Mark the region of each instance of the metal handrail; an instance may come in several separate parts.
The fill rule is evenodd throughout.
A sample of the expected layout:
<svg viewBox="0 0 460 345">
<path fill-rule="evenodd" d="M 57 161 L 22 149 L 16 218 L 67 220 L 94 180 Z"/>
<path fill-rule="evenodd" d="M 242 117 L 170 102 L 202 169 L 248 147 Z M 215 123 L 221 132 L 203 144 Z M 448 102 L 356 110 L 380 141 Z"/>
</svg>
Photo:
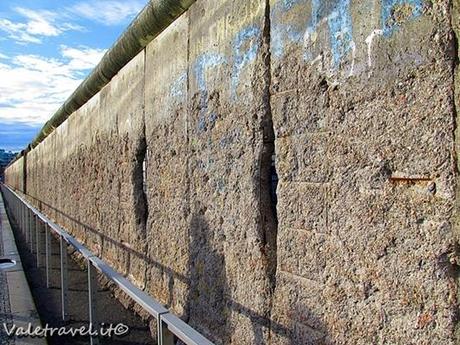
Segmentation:
<svg viewBox="0 0 460 345">
<path fill-rule="evenodd" d="M 38 267 L 40 263 L 40 251 L 38 238 L 40 225 L 45 226 L 45 254 L 46 258 L 45 263 L 47 287 L 49 287 L 50 247 L 49 235 L 52 230 L 60 239 L 61 287 L 61 307 L 62 317 L 64 321 L 68 320 L 68 306 L 67 295 L 68 291 L 67 280 L 67 253 L 64 245 L 66 244 L 72 247 L 86 259 L 88 272 L 88 290 L 89 294 L 88 305 L 90 324 L 96 324 L 96 307 L 95 292 L 96 285 L 94 268 L 96 269 L 113 282 L 146 311 L 157 320 L 158 345 L 175 345 L 174 336 L 181 340 L 188 345 L 215 345 L 186 323 L 172 313 L 148 294 L 138 288 L 73 237 L 69 233 L 38 210 L 22 197 L 5 184 L 0 184 L 1 190 L 5 198 L 5 204 L 23 233 L 27 243 L 31 246 L 32 251 L 36 251 Z M 91 337 L 91 344 L 98 344 L 97 338 Z"/>
</svg>

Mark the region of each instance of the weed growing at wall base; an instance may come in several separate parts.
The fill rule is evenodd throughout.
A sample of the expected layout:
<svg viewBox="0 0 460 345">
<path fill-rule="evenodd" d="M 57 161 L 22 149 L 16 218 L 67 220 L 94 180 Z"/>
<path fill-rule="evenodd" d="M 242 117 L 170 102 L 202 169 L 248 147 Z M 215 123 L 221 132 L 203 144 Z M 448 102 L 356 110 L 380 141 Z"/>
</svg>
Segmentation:
<svg viewBox="0 0 460 345">
<path fill-rule="evenodd" d="M 110 338 L 117 335 L 119 337 L 127 335 L 129 331 L 129 327 L 121 323 L 115 325 L 111 324 L 105 325 L 103 322 L 99 327 L 95 327 L 91 324 L 87 326 L 82 326 L 77 328 L 69 327 L 70 328 L 62 327 L 50 327 L 47 323 L 45 327 L 39 326 L 34 326 L 30 323 L 25 327 L 19 327 L 15 325 L 9 326 L 5 323 L 3 323 L 3 327 L 6 333 L 9 337 L 17 337 L 22 338 L 22 337 L 45 338 L 53 336 L 70 336 L 74 337 L 81 336 L 104 337 Z"/>
</svg>

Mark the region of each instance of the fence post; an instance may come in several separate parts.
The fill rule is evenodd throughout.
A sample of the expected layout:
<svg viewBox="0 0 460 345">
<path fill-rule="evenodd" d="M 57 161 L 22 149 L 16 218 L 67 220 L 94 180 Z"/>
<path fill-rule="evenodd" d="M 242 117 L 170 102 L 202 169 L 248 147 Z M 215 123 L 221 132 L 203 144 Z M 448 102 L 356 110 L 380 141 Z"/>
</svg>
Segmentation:
<svg viewBox="0 0 460 345">
<path fill-rule="evenodd" d="M 51 255 L 50 235 L 50 231 L 47 225 L 45 223 L 45 256 L 46 276 L 46 285 L 48 289 L 50 286 L 50 275 Z"/>
<path fill-rule="evenodd" d="M 28 214 L 27 216 L 26 208 L 24 204 L 21 205 L 22 220 L 22 224 L 21 228 L 23 233 L 23 235 L 25 235 L 26 240 L 26 244 L 29 245 L 30 241 L 28 227 L 27 228 L 28 220 Z"/>
<path fill-rule="evenodd" d="M 39 268 L 40 268 L 40 259 L 41 253 L 40 251 L 41 245 L 40 243 L 42 239 L 41 232 L 41 222 L 38 216 L 35 216 L 35 223 L 36 243 L 36 267 Z"/>
<path fill-rule="evenodd" d="M 88 257 L 87 260 L 88 285 L 88 306 L 90 331 L 99 331 L 99 323 L 97 317 L 97 272 L 95 268 L 92 264 Z M 95 345 L 99 344 L 99 340 L 97 336 L 90 335 L 90 344 Z"/>
<path fill-rule="evenodd" d="M 60 256 L 61 278 L 61 309 L 62 321 L 69 321 L 68 308 L 68 264 L 66 244 L 62 236 L 60 236 Z"/>
<path fill-rule="evenodd" d="M 163 314 L 159 314 L 158 317 L 157 324 L 158 344 L 159 345 L 174 345 L 174 336 L 172 332 L 168 329 L 167 325 L 163 322 L 162 317 Z"/>
<path fill-rule="evenodd" d="M 28 216 L 27 219 L 27 226 L 29 234 L 29 250 L 32 254 L 33 253 L 34 245 L 34 232 L 32 228 L 33 215 L 32 214 L 30 210 L 29 210 L 26 205 L 26 211 Z"/>
</svg>

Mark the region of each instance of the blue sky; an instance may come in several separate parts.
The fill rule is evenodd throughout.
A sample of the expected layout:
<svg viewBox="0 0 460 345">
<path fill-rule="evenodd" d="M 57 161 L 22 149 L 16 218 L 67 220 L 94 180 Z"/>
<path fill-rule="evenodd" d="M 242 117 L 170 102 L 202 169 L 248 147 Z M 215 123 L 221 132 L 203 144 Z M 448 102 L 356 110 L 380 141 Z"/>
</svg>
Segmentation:
<svg viewBox="0 0 460 345">
<path fill-rule="evenodd" d="M 17 151 L 25 147 L 33 138 L 44 124 L 82 81 L 99 61 L 105 52 L 114 42 L 149 0 L 67 0 L 63 1 L 49 0 L 11 0 L 0 2 L 0 148 Z"/>
</svg>

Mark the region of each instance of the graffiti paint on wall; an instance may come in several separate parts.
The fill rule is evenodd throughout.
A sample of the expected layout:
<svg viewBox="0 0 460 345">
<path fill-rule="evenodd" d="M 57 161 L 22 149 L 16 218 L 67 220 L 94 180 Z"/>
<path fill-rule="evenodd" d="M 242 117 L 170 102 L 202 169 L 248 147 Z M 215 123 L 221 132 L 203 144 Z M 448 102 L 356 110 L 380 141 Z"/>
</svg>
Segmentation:
<svg viewBox="0 0 460 345">
<path fill-rule="evenodd" d="M 200 110 L 198 122 L 197 127 L 198 132 L 203 132 L 210 128 L 209 124 L 213 125 L 217 118 L 217 114 L 214 113 L 208 114 L 208 89 L 206 77 L 209 71 L 220 66 L 226 62 L 226 58 L 221 54 L 213 52 L 211 53 L 204 53 L 199 56 L 196 61 L 194 67 L 195 76 L 198 88 L 200 92 Z"/>
<path fill-rule="evenodd" d="M 276 2 L 271 11 L 271 53 L 277 58 L 281 58 L 285 53 L 286 46 L 293 43 L 296 44 L 301 44 L 304 37 L 305 28 L 308 23 L 306 18 L 304 22 L 299 25 L 296 25 L 285 20 L 285 16 L 298 8 L 303 8 L 307 5 L 307 0 L 281 0 Z"/>
<path fill-rule="evenodd" d="M 295 44 L 302 49 L 304 61 L 313 64 L 320 60 L 324 62 L 329 71 L 336 72 L 347 61 L 347 75 L 353 75 L 354 69 L 357 45 L 354 37 L 352 0 L 278 0 L 271 10 L 271 52 L 276 59 L 284 56 L 288 47 Z M 230 61 L 232 62 L 230 86 L 232 99 L 237 98 L 237 91 L 243 70 L 256 59 L 262 44 L 262 28 L 251 24 L 237 32 L 231 40 L 231 56 L 227 57 L 220 53 L 207 52 L 200 55 L 193 64 L 194 72 L 200 94 L 200 106 L 201 110 L 200 129 L 210 128 L 202 124 L 208 123 L 207 104 L 208 92 L 206 76 L 210 70 Z M 366 38 L 363 46 L 367 47 L 367 63 L 369 70 L 373 67 L 372 50 L 375 38 L 380 37 L 390 38 L 406 21 L 413 20 L 423 14 L 424 0 L 381 0 L 380 12 L 378 16 L 378 25 Z M 173 97 L 180 98 L 185 97 L 186 83 L 186 74 L 181 74 L 171 86 L 170 92 Z"/>
<path fill-rule="evenodd" d="M 348 75 L 353 75 L 357 47 L 354 36 L 352 9 L 353 1 L 347 0 L 278 0 L 274 5 L 271 11 L 272 25 L 272 35 L 271 50 L 274 57 L 279 58 L 284 56 L 288 47 L 295 45 L 303 49 L 303 59 L 307 62 L 313 63 L 324 60 L 326 55 L 330 57 L 326 63 L 331 71 L 337 71 L 346 62 L 350 62 L 350 69 Z M 369 33 L 365 41 L 367 47 L 368 65 L 372 67 L 371 54 L 373 42 L 376 37 L 382 36 L 388 38 L 402 26 L 404 22 L 413 20 L 423 14 L 424 0 L 381 0 L 380 13 L 378 13 L 379 23 L 377 27 Z M 327 39 L 324 39 L 324 30 L 327 30 Z"/>
<path fill-rule="evenodd" d="M 353 62 L 354 62 L 356 47 L 353 37 L 353 29 L 351 13 L 351 0 L 333 0 L 329 1 L 315 0 L 281 0 L 275 4 L 271 11 L 272 23 L 272 34 L 271 49 L 272 53 L 276 58 L 280 58 L 285 54 L 286 48 L 290 45 L 294 44 L 302 47 L 304 52 L 303 57 L 306 62 L 314 62 L 323 56 L 323 43 L 319 38 L 321 31 L 327 30 L 328 41 L 331 58 L 330 63 L 332 69 L 337 69 L 345 56 L 351 55 Z M 305 15 L 304 20 L 300 19 L 293 23 L 289 21 L 290 13 L 297 12 Z M 353 73 L 353 63 L 350 72 Z M 299 17 L 295 13 L 293 17 Z"/>
<path fill-rule="evenodd" d="M 233 49 L 233 55 L 234 63 L 233 61 L 232 82 L 232 97 L 236 98 L 236 92 L 240 79 L 241 73 L 243 68 L 248 65 L 255 60 L 259 49 L 261 34 L 261 29 L 255 26 L 250 26 L 245 28 L 238 33 L 232 43 Z"/>
<path fill-rule="evenodd" d="M 184 98 L 186 94 L 187 82 L 187 73 L 183 72 L 174 80 L 170 87 L 170 92 L 171 96 L 179 99 L 183 99 Z"/>
<path fill-rule="evenodd" d="M 199 90 L 205 95 L 207 95 L 207 90 L 206 75 L 209 69 L 217 67 L 221 65 L 226 61 L 225 57 L 221 54 L 209 52 L 208 53 L 204 53 L 200 55 L 197 59 L 195 63 L 194 72 L 195 70 L 195 75 Z"/>
<path fill-rule="evenodd" d="M 384 37 L 390 37 L 394 32 L 401 25 L 400 20 L 409 20 L 414 19 L 422 14 L 423 6 L 423 0 L 382 0 L 381 9 L 381 23 Z"/>
<path fill-rule="evenodd" d="M 369 77 L 371 74 L 371 69 L 373 65 L 372 58 L 372 50 L 375 38 L 382 36 L 389 39 L 401 26 L 403 21 L 413 20 L 422 15 L 423 7 L 423 0 L 382 0 L 381 7 L 381 28 L 373 30 L 365 40 L 367 46 L 367 50 L 369 73 Z"/>
<path fill-rule="evenodd" d="M 333 61 L 332 62 L 333 66 L 337 67 L 340 63 L 343 57 L 351 51 L 354 55 L 355 48 L 355 44 L 353 40 L 353 34 L 352 21 L 350 7 L 350 0 L 338 0 L 330 1 L 312 0 L 312 8 L 311 21 L 305 32 L 304 39 L 305 50 L 306 50 L 305 56 L 306 60 L 313 60 L 317 57 L 312 55 L 311 48 L 315 41 L 322 24 L 327 24 L 329 31 L 329 37 Z"/>
</svg>

